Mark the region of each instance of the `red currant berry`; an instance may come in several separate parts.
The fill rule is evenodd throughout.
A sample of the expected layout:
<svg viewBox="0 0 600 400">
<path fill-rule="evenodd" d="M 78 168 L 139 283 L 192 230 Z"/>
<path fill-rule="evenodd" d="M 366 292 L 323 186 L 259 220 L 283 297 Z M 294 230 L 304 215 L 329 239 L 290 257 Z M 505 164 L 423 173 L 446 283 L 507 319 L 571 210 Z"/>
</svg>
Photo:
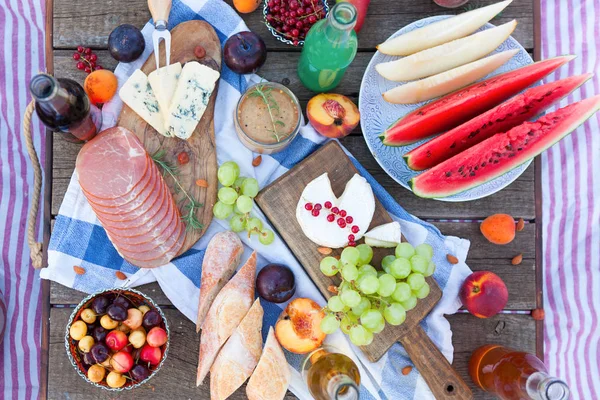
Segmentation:
<svg viewBox="0 0 600 400">
<path fill-rule="evenodd" d="M 349 216 L 347 216 L 346 219 L 345 219 L 348 224 L 351 224 L 353 221 L 353 217 Z"/>
<path fill-rule="evenodd" d="M 348 244 L 348 246 L 352 247 L 356 247 L 357 245 L 358 244 L 354 241 L 350 241 Z"/>
<path fill-rule="evenodd" d="M 177 158 L 180 165 L 184 165 L 188 163 L 189 161 L 189 156 L 187 152 L 183 151 L 178 154 Z"/>
<path fill-rule="evenodd" d="M 343 218 L 339 218 L 337 221 L 337 223 L 340 228 L 344 228 L 346 227 L 346 223 L 344 219 Z"/>
<path fill-rule="evenodd" d="M 282 30 L 284 32 L 288 32 L 290 29 L 288 25 L 286 24 L 287 25 L 283 25 Z"/>
<path fill-rule="evenodd" d="M 83 52 L 85 53 L 83 54 L 90 55 L 92 53 L 92 49 L 90 48 L 85 48 Z"/>
<path fill-rule="evenodd" d="M 305 13 L 303 8 L 301 7 L 297 9 L 296 12 L 298 16 L 301 16 L 305 14 L 303 13 Z"/>
<path fill-rule="evenodd" d="M 76 66 L 78 70 L 79 69 L 80 70 L 84 70 L 85 68 L 85 64 L 82 62 L 78 62 Z"/>
<path fill-rule="evenodd" d="M 333 207 L 331 210 L 332 213 L 337 214 L 339 213 L 339 208 L 337 207 Z"/>
<path fill-rule="evenodd" d="M 355 236 L 353 234 L 349 234 L 348 236 L 348 240 L 351 242 L 355 240 Z"/>
<path fill-rule="evenodd" d="M 329 201 L 327 201 L 324 203 L 324 207 L 327 209 L 331 209 L 332 205 L 333 204 Z"/>
<path fill-rule="evenodd" d="M 333 222 L 335 220 L 335 216 L 333 214 L 329 214 L 327 217 L 327 221 L 329 222 Z"/>
<path fill-rule="evenodd" d="M 308 17 L 308 21 L 311 25 L 312 24 L 316 23 L 317 19 L 315 15 L 311 15 Z"/>
<path fill-rule="evenodd" d="M 303 28 L 303 24 L 302 21 L 298 21 L 296 24 L 296 28 L 298 29 L 302 29 Z"/>
<path fill-rule="evenodd" d="M 89 59 L 91 60 L 89 61 L 96 61 L 97 59 L 97 55 L 95 54 L 91 54 Z"/>
<path fill-rule="evenodd" d="M 294 18 L 294 20 L 297 16 L 297 12 L 295 11 L 290 11 L 290 18 Z"/>
<path fill-rule="evenodd" d="M 313 209 L 313 205 L 310 203 L 306 203 L 305 205 L 305 209 L 309 211 Z"/>
<path fill-rule="evenodd" d="M 320 203 L 316 203 L 314 206 L 315 211 L 316 210 L 320 210 L 322 209 L 322 205 Z"/>
<path fill-rule="evenodd" d="M 342 217 L 346 217 L 347 213 L 345 210 L 340 210 L 339 215 Z"/>
<path fill-rule="evenodd" d="M 314 217 L 318 217 L 320 213 L 320 211 L 316 209 L 313 209 L 312 212 L 311 212 Z"/>
<path fill-rule="evenodd" d="M 280 11 L 280 6 L 277 5 L 272 8 L 272 12 L 276 14 L 277 13 Z"/>
<path fill-rule="evenodd" d="M 360 229 L 359 228 L 358 226 L 354 225 L 353 225 L 351 229 L 352 232 L 356 234 L 357 233 L 358 233 Z"/>
<path fill-rule="evenodd" d="M 95 68 L 95 70 L 101 70 L 104 68 L 100 65 L 97 65 Z"/>
<path fill-rule="evenodd" d="M 297 40 L 293 40 L 292 44 L 295 46 L 298 46 L 299 45 L 299 41 Z"/>
<path fill-rule="evenodd" d="M 294 1 L 291 1 L 289 4 L 289 8 L 292 10 L 296 10 L 299 6 L 298 2 Z"/>
<path fill-rule="evenodd" d="M 300 33 L 298 29 L 293 29 L 291 32 L 292 36 L 294 37 L 298 37 Z"/>
<path fill-rule="evenodd" d="M 94 61 L 90 61 L 90 66 L 91 68 L 95 68 L 96 64 Z"/>
<path fill-rule="evenodd" d="M 73 59 L 75 60 L 79 60 L 80 58 L 80 54 L 76 52 L 76 53 L 73 54 Z"/>
<path fill-rule="evenodd" d="M 275 3 L 273 0 L 272 0 L 267 3 L 267 4 L 269 8 L 270 8 L 274 7 Z"/>
<path fill-rule="evenodd" d="M 91 73 L 91 68 L 87 67 L 84 69 L 84 72 L 89 73 L 87 74 Z"/>
<path fill-rule="evenodd" d="M 84 47 L 82 46 L 78 46 L 77 48 L 77 52 L 82 53 L 84 51 Z"/>
</svg>

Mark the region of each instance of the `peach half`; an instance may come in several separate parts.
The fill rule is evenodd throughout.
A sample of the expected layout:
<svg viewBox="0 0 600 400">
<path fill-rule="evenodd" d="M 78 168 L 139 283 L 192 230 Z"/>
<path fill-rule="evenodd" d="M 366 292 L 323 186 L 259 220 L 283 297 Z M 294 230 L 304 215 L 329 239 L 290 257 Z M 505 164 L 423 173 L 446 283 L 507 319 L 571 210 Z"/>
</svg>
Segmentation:
<svg viewBox="0 0 600 400">
<path fill-rule="evenodd" d="M 308 103 L 307 110 L 308 119 L 317 132 L 324 136 L 331 138 L 341 138 L 347 136 L 358 124 L 360 120 L 360 114 L 356 105 L 348 97 L 338 94 L 333 94 L 326 93 L 319 94 L 311 99 Z"/>
<path fill-rule="evenodd" d="M 290 302 L 280 316 L 275 326 L 275 335 L 280 344 L 290 352 L 298 354 L 305 354 L 319 348 L 327 335 L 321 331 L 320 324 L 325 315 L 321 307 L 313 300 L 306 298 L 297 298 Z"/>
<path fill-rule="evenodd" d="M 488 271 L 477 271 L 468 276 L 462 284 L 459 294 L 461 301 L 470 313 L 480 318 L 486 318 L 494 316 L 504 308 L 508 299 L 508 291 L 506 286 L 500 277 L 493 273 Z"/>
</svg>

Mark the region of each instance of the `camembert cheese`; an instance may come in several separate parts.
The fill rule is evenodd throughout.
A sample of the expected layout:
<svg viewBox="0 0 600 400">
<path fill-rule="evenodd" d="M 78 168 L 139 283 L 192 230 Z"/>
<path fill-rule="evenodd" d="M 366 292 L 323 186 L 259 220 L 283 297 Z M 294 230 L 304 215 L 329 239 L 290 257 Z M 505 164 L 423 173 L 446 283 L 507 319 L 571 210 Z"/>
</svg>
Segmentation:
<svg viewBox="0 0 600 400">
<path fill-rule="evenodd" d="M 119 93 L 120 99 L 157 131 L 163 135 L 167 136 L 164 119 L 160 111 L 159 104 L 150 84 L 147 76 L 138 68 L 124 84 Z"/>
<path fill-rule="evenodd" d="M 182 139 L 187 139 L 191 136 L 207 107 L 216 82 L 219 78 L 219 72 L 197 62 L 189 62 L 184 65 L 178 82 L 177 87 L 172 99 L 166 123 L 167 131 L 168 135 L 178 137 Z"/>
<path fill-rule="evenodd" d="M 164 120 L 167 120 L 172 99 L 175 92 L 180 75 L 182 71 L 182 64 L 178 62 L 161 68 L 152 72 L 148 75 L 148 79 L 155 95 L 158 101 L 160 110 Z M 165 131 L 167 128 L 165 125 Z"/>
</svg>

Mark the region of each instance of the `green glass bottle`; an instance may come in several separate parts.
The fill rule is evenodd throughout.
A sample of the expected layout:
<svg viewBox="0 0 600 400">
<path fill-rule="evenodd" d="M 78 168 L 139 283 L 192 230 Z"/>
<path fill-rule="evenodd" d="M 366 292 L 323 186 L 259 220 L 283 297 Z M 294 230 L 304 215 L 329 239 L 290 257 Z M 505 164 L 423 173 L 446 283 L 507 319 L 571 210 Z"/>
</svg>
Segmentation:
<svg viewBox="0 0 600 400">
<path fill-rule="evenodd" d="M 339 2 L 331 9 L 327 18 L 319 21 L 310 29 L 305 39 L 298 67 L 298 74 L 301 81 L 308 89 L 317 92 L 326 92 L 338 86 L 347 68 L 353 60 L 357 51 L 357 36 L 353 29 L 356 23 L 357 15 L 356 9 L 352 4 L 345 2 Z"/>
</svg>

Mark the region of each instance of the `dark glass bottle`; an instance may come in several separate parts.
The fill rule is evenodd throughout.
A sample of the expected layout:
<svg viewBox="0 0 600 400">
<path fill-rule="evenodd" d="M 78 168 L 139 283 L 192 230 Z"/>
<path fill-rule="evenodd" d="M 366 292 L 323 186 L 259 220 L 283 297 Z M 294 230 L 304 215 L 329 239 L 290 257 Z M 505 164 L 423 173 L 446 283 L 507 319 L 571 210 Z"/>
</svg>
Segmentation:
<svg viewBox="0 0 600 400">
<path fill-rule="evenodd" d="M 42 123 L 52 130 L 62 132 L 65 139 L 74 142 L 86 141 L 91 139 L 97 134 L 97 125 L 100 121 L 100 111 L 91 104 L 82 86 L 70 79 L 56 78 L 46 74 L 38 74 L 30 81 L 30 90 L 36 103 L 36 112 Z"/>
</svg>

